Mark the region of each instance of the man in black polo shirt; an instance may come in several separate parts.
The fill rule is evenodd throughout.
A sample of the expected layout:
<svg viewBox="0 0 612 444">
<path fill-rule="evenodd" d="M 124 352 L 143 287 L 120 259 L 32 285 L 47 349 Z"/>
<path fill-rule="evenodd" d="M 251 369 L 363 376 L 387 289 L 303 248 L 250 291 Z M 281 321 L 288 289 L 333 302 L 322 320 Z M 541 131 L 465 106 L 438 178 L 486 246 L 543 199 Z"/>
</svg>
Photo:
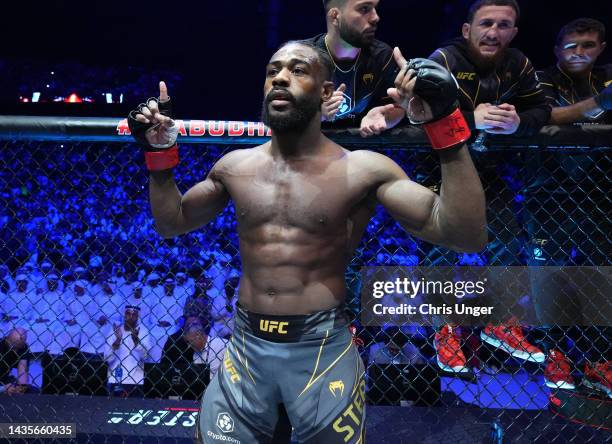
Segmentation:
<svg viewBox="0 0 612 444">
<path fill-rule="evenodd" d="M 563 152 L 538 153 L 532 164 L 538 173 L 526 189 L 528 216 L 527 226 L 530 239 L 529 265 L 534 266 L 602 266 L 610 264 L 606 248 L 609 243 L 608 234 L 601 226 L 609 199 L 605 180 L 598 176 L 600 170 L 597 153 Z M 599 21 L 591 18 L 579 18 L 568 23 L 559 31 L 554 49 L 558 64 L 537 73 L 547 98 L 552 107 L 551 124 L 566 125 L 612 124 L 612 64 L 595 66 L 597 59 L 606 48 L 605 25 Z M 544 374 L 546 385 L 552 388 L 574 389 L 573 366 L 569 357 L 572 353 L 578 360 L 584 359 L 584 384 L 612 397 L 612 329 L 604 326 L 580 326 L 580 312 L 567 309 L 569 303 L 578 303 L 583 310 L 589 303 L 597 307 L 606 307 L 594 296 L 586 300 L 573 296 L 570 290 L 561 293 L 546 283 L 550 277 L 540 271 L 533 275 L 533 298 L 539 319 L 546 325 L 543 343 L 550 349 Z M 569 215 L 563 221 L 553 216 L 560 213 Z M 560 307 L 569 312 L 569 320 L 560 313 Z M 592 283 L 598 275 L 593 271 L 589 277 Z"/>
<path fill-rule="evenodd" d="M 515 0 L 477 0 L 470 7 L 467 19 L 462 28 L 462 36 L 435 51 L 429 58 L 439 63 L 453 73 L 459 85 L 460 108 L 469 126 L 481 132 L 480 140 L 491 134 L 526 136 L 535 135 L 549 120 L 551 111 L 530 60 L 520 50 L 508 47 L 518 32 L 517 24 L 521 11 Z M 475 158 L 487 195 L 490 242 L 483 254 L 488 265 L 522 265 L 524 261 L 522 250 L 523 246 L 519 235 L 522 231 L 517 216 L 519 209 L 517 194 L 522 186 L 518 173 L 522 165 L 520 158 L 515 165 L 506 153 L 487 153 Z M 516 358 L 540 363 L 546 358 L 541 350 L 529 343 L 514 320 L 509 319 L 509 325 L 488 325 L 481 333 L 481 340 L 507 351 Z M 445 325 L 436 333 L 435 344 L 439 367 L 451 373 L 467 373 L 466 360 L 460 346 L 461 341 L 455 326 Z M 445 265 L 461 263 L 455 253 L 433 247 L 426 260 L 426 264 Z"/>
<path fill-rule="evenodd" d="M 436 50 L 430 57 L 453 73 L 460 87 L 459 101 L 461 109 L 471 127 L 492 134 L 514 134 L 520 136 L 527 136 L 537 133 L 542 126 L 548 123 L 550 110 L 531 63 L 522 52 L 509 46 L 518 32 L 517 24 L 520 12 L 518 5 L 515 0 L 477 0 L 470 8 L 467 22 L 463 24 L 461 37 Z"/>
<path fill-rule="evenodd" d="M 28 360 L 29 350 L 26 342 L 27 334 L 25 330 L 20 328 L 15 328 L 9 332 L 9 334 L 0 341 L 0 394 L 19 394 L 25 392 L 28 381 Z M 17 368 L 18 377 L 15 383 L 10 373 L 13 368 Z"/>
<path fill-rule="evenodd" d="M 547 98 L 553 106 L 550 123 L 560 125 L 581 122 L 592 122 L 612 124 L 612 68 L 612 64 L 594 66 L 596 62 L 606 47 L 605 26 L 600 21 L 590 18 L 579 18 L 565 25 L 559 32 L 554 50 L 557 60 L 557 64 L 539 72 L 538 76 Z"/>
<path fill-rule="evenodd" d="M 323 0 L 326 14 L 327 32 L 307 40 L 330 54 L 335 66 L 333 80 L 336 90 L 331 99 L 322 104 L 322 119 L 327 127 L 359 127 L 361 136 L 365 137 L 376 135 L 397 125 L 406 114 L 387 95 L 387 88 L 394 88 L 394 82 L 399 70 L 393 56 L 392 47 L 374 38 L 380 18 L 376 10 L 381 0 Z"/>
</svg>

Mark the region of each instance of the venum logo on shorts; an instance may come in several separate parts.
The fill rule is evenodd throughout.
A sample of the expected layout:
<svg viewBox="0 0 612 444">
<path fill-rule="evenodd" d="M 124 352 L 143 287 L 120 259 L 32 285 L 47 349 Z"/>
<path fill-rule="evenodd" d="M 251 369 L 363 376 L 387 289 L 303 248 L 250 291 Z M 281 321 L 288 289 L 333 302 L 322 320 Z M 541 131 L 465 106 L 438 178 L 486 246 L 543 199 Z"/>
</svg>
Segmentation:
<svg viewBox="0 0 612 444">
<path fill-rule="evenodd" d="M 229 433 L 233 432 L 234 428 L 234 422 L 230 415 L 226 412 L 222 412 L 218 414 L 216 423 L 217 427 L 224 433 Z"/>
<path fill-rule="evenodd" d="M 339 380 L 335 381 L 331 381 L 329 384 L 329 389 L 335 399 L 336 397 L 336 391 L 339 390 L 340 392 L 340 397 L 342 397 L 344 389 L 344 385 L 343 381 Z"/>
</svg>

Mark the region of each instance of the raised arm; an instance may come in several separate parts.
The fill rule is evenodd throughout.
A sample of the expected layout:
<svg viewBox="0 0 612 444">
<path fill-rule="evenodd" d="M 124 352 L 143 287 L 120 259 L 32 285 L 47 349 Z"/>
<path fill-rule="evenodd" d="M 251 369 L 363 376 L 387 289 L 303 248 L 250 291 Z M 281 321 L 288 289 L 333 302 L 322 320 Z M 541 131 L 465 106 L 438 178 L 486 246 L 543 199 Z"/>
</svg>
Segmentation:
<svg viewBox="0 0 612 444">
<path fill-rule="evenodd" d="M 165 238 L 169 238 L 192 231 L 204 225 L 214 218 L 227 204 L 229 197 L 222 183 L 215 179 L 215 172 L 214 167 L 207 179 L 195 185 L 183 195 L 178 191 L 172 171 L 158 172 L 151 172 L 149 187 L 149 194 L 152 212 L 155 220 L 158 232 Z"/>
<path fill-rule="evenodd" d="M 163 237 L 168 238 L 195 230 L 212 220 L 227 204 L 229 196 L 218 175 L 218 165 L 215 165 L 206 179 L 193 187 L 182 196 L 174 180 L 173 169 L 178 163 L 178 149 L 176 143 L 178 128 L 173 119 L 167 88 L 164 82 L 160 82 L 160 95 L 158 100 L 152 99 L 129 114 L 128 122 L 133 136 L 145 149 L 146 164 L 150 172 L 149 195 L 152 211 L 158 231 Z"/>
<path fill-rule="evenodd" d="M 428 242 L 460 252 L 475 252 L 483 249 L 487 241 L 485 203 L 484 193 L 479 178 L 466 147 L 456 151 L 440 153 L 442 184 L 439 196 L 427 188 L 410 180 L 399 166 L 389 158 L 377 159 L 377 164 L 386 171 L 387 177 L 378 188 L 376 195 L 378 200 L 406 231 Z"/>
<path fill-rule="evenodd" d="M 437 63 L 424 59 L 415 59 L 407 62 L 396 47 L 395 52 L 397 64 L 402 68 L 396 80 L 396 87 L 389 90 L 389 94 L 406 112 L 412 123 L 423 125 L 433 147 L 440 154 L 442 181 L 440 196 L 409 180 L 396 164 L 388 166 L 390 174 L 377 189 L 377 198 L 406 230 L 425 240 L 459 251 L 469 252 L 482 250 L 487 243 L 485 195 L 480 180 L 465 143 L 470 134 L 466 123 L 458 109 L 456 100 L 457 86 L 449 72 Z"/>
</svg>

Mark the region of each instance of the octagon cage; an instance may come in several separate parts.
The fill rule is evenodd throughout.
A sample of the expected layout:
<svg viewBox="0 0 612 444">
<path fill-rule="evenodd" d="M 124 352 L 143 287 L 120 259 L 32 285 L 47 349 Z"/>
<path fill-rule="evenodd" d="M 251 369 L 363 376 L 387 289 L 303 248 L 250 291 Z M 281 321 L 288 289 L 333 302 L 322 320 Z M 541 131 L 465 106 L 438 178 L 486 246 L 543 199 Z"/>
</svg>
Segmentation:
<svg viewBox="0 0 612 444">
<path fill-rule="evenodd" d="M 458 254 L 409 235 L 379 204 L 346 269 L 347 313 L 366 372 L 367 442 L 603 442 L 609 438 L 612 365 L 610 351 L 610 268 L 612 127 L 600 126 L 546 127 L 534 138 L 493 137 L 470 151 L 486 192 L 489 242 L 483 252 Z M 0 294 L 3 362 L 7 363 L 2 386 L 20 391 L 19 396 L 0 395 L 0 415 L 5 423 L 74 423 L 79 440 L 120 442 L 126 435 L 138 442 L 191 442 L 203 391 L 217 372 L 227 371 L 223 352 L 231 338 L 240 284 L 241 264 L 235 210 L 231 202 L 216 218 L 199 230 L 166 240 L 157 233 L 148 199 L 148 178 L 141 151 L 129 134 L 125 120 L 106 118 L 63 118 L 0 116 L 0 200 Z M 365 285 L 369 272 L 383 270 L 392 277 L 418 270 L 419 276 L 431 277 L 442 271 L 475 270 L 510 271 L 500 295 L 519 282 L 521 290 L 512 294 L 496 320 L 461 324 L 441 318 L 376 322 L 364 315 L 372 298 Z M 179 121 L 181 162 L 174 173 L 181 192 L 204 179 L 216 161 L 230 150 L 255 146 L 268 140 L 269 130 L 257 122 Z M 349 150 L 366 149 L 383 153 L 399 164 L 411 179 L 439 194 L 441 181 L 438 155 L 429 148 L 421 129 L 406 125 L 374 138 L 362 139 L 355 130 L 327 131 L 328 136 Z M 586 276 L 572 294 L 563 287 L 551 296 L 541 270 L 568 276 L 577 271 Z M 125 328 L 128 317 L 137 325 L 137 339 L 116 344 L 136 331 Z M 219 433 L 234 427 L 230 416 L 218 419 Z"/>
</svg>

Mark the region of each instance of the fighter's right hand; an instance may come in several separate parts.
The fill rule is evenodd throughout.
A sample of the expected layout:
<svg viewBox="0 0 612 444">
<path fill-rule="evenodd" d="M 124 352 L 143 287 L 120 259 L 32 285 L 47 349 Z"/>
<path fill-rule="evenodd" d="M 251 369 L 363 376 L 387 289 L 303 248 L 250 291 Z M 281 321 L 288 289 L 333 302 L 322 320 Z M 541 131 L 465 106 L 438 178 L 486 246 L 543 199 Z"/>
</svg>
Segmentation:
<svg viewBox="0 0 612 444">
<path fill-rule="evenodd" d="M 147 166 L 150 171 L 160 171 L 175 167 L 179 161 L 176 143 L 178 132 L 178 127 L 172 118 L 172 112 L 171 101 L 164 81 L 159 82 L 160 93 L 159 98 L 151 98 L 130 112 L 128 118 L 128 125 L 132 135 L 137 142 L 145 148 L 145 158 Z"/>
<path fill-rule="evenodd" d="M 344 100 L 344 94 L 343 94 L 346 89 L 346 85 L 343 82 L 333 93 L 331 97 L 326 101 L 322 103 L 321 108 L 322 121 L 333 121 L 339 110 L 341 105 Z"/>
</svg>

